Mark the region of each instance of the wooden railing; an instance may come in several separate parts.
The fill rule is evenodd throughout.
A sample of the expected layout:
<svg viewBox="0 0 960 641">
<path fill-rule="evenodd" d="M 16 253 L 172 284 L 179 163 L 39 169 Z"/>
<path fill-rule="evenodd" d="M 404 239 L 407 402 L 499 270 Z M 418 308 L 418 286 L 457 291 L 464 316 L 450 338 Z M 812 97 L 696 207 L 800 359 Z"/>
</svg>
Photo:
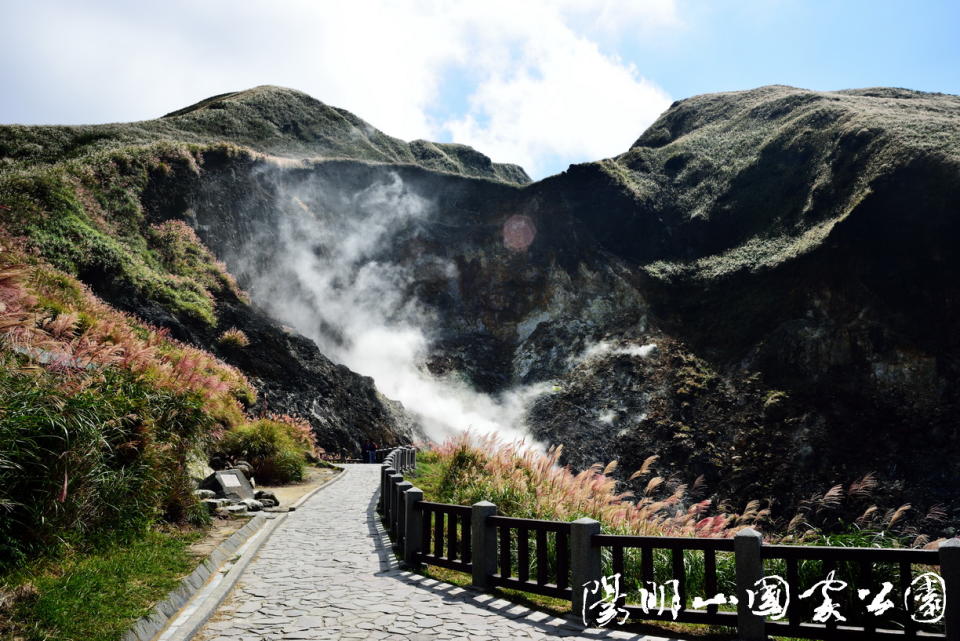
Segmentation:
<svg viewBox="0 0 960 641">
<path fill-rule="evenodd" d="M 468 507 L 424 501 L 422 492 L 403 479 L 402 472 L 417 465 L 414 448 L 397 448 L 385 457 L 378 509 L 405 566 L 434 565 L 471 574 L 473 587 L 486 590 L 501 587 L 570 600 L 574 614 L 595 621 L 591 599 L 612 576 L 621 579 L 624 589 L 607 601 L 632 621 L 655 620 L 736 627 L 739 640 L 759 641 L 773 635 L 804 639 L 946 639 L 960 641 L 960 540 L 952 539 L 931 550 L 764 545 L 760 534 L 748 528 L 727 539 L 613 535 L 600 533 L 600 523 L 591 519 L 563 522 L 498 516 L 496 506 L 486 501 Z M 941 619 L 933 623 L 918 623 L 910 617 L 905 595 L 913 582 L 933 571 L 953 598 L 944 600 Z M 804 600 L 798 596 L 823 582 L 830 574 L 847 585 L 846 598 L 834 596 L 846 620 L 830 617 L 822 624 L 812 621 L 819 594 Z M 791 603 L 778 615 L 758 610 L 759 592 L 771 577 L 785 586 Z M 888 595 L 894 605 L 876 614 L 863 608 L 886 588 L 886 584 L 896 588 Z M 671 606 L 664 609 L 662 584 L 676 585 Z M 698 569 L 693 594 L 691 570 L 695 565 Z"/>
<path fill-rule="evenodd" d="M 417 505 L 421 515 L 421 540 L 417 561 L 424 563 L 472 573 L 471 556 L 472 552 L 471 539 L 471 507 L 465 506 L 433 503 L 421 500 Z"/>
<path fill-rule="evenodd" d="M 569 547 L 570 523 L 496 516 L 486 518 L 485 526 L 495 529 L 498 551 L 498 570 L 491 578 L 492 585 L 560 598 L 570 599 L 572 594 L 569 579 Z M 533 539 L 533 556 L 531 556 L 531 534 Z M 550 553 L 552 547 L 555 553 Z"/>
<path fill-rule="evenodd" d="M 736 626 L 736 613 L 731 611 L 719 612 L 719 604 L 709 604 L 705 609 L 697 610 L 686 607 L 689 600 L 686 566 L 690 564 L 689 555 L 702 553 L 704 593 L 712 597 L 720 591 L 717 569 L 717 552 L 734 552 L 734 539 L 608 535 L 596 534 L 591 538 L 591 545 L 609 551 L 612 574 L 619 574 L 623 577 L 627 576 L 625 558 L 630 550 L 640 550 L 640 586 L 647 586 L 655 582 L 654 559 L 657 550 L 669 550 L 671 570 L 669 580 L 676 580 L 679 605 L 679 610 L 675 617 L 672 612 L 650 611 L 649 607 L 628 603 L 625 595 L 618 604 L 627 611 L 632 619 L 672 620 L 680 622 Z"/>
<path fill-rule="evenodd" d="M 914 566 L 920 566 L 924 571 L 941 566 L 940 554 L 933 550 L 771 545 L 761 545 L 758 550 L 762 559 L 781 561 L 792 593 L 799 594 L 802 589 L 809 587 L 801 581 L 800 564 L 807 562 L 817 562 L 818 576 L 827 576 L 831 571 L 851 578 L 849 582 L 855 581 L 857 588 L 870 590 L 871 595 L 876 594 L 881 584 L 875 577 L 878 567 L 885 566 L 897 594 L 901 595 L 899 606 L 904 606 L 902 598 L 914 577 Z M 804 622 L 805 609 L 799 603 L 789 611 L 788 620 L 766 622 L 772 634 L 811 639 L 885 639 L 946 638 L 940 629 L 918 625 L 904 607 L 891 608 L 891 615 L 881 619 L 858 608 L 846 607 L 849 621 L 841 625 L 835 620 L 822 624 Z M 953 598 L 960 598 L 960 586 L 956 586 Z M 852 605 L 849 600 L 843 605 Z"/>
</svg>

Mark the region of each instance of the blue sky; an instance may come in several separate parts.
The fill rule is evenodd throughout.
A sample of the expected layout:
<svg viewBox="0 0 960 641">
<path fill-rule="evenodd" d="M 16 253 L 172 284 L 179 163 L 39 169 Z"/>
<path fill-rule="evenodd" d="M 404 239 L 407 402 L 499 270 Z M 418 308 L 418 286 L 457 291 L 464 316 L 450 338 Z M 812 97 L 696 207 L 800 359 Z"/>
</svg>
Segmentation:
<svg viewBox="0 0 960 641">
<path fill-rule="evenodd" d="M 717 91 L 729 91 L 770 84 L 784 84 L 820 90 L 882 86 L 895 86 L 960 95 L 960 1 L 832 0 L 785 0 L 768 2 L 680 2 L 678 9 L 685 25 L 667 37 L 649 40 L 625 39 L 619 47 L 624 58 L 648 63 L 643 66 L 646 75 L 672 95 L 679 97 Z"/>
<path fill-rule="evenodd" d="M 618 0 L 355 0 L 349 3 L 314 0 L 168 0 L 157 5 L 116 0 L 0 0 L 0 21 L 7 27 L 0 46 L 0 123 L 75 124 L 152 118 L 213 94 L 269 83 L 300 89 L 325 102 L 347 108 L 392 136 L 466 142 L 501 162 L 518 162 L 537 178 L 564 170 L 568 164 L 619 154 L 675 99 L 711 92 L 746 89 L 773 83 L 823 90 L 873 86 L 896 86 L 960 94 L 960 1 L 768 0 L 764 1 Z"/>
</svg>

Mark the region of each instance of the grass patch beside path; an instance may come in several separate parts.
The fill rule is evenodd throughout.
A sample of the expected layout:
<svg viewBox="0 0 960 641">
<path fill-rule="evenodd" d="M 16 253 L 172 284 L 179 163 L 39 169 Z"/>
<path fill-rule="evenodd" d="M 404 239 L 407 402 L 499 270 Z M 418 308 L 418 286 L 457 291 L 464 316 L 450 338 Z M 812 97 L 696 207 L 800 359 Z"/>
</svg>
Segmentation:
<svg viewBox="0 0 960 641">
<path fill-rule="evenodd" d="M 0 579 L 0 588 L 9 593 L 19 586 L 32 586 L 27 595 L 17 600 L 8 611 L 0 613 L 0 638 L 29 641 L 116 641 L 140 617 L 147 613 L 178 584 L 180 579 L 195 568 L 199 560 L 189 553 L 189 545 L 203 536 L 203 530 L 181 531 L 152 530 L 142 538 L 88 553 L 70 552 L 61 558 L 38 561 Z"/>
</svg>

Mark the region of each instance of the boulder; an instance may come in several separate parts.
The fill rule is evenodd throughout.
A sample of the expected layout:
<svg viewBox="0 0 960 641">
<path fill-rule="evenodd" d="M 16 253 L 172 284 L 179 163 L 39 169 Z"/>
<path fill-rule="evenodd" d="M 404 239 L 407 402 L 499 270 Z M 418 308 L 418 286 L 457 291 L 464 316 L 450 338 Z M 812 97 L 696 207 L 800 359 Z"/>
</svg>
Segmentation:
<svg viewBox="0 0 960 641">
<path fill-rule="evenodd" d="M 263 501 L 264 499 L 272 501 L 274 506 L 281 504 L 278 498 L 273 492 L 262 490 L 256 490 L 254 496 L 255 499 Z"/>
<path fill-rule="evenodd" d="M 217 510 L 229 504 L 229 503 L 222 499 L 204 499 L 200 501 L 207 509 L 211 513 L 216 513 Z"/>
<path fill-rule="evenodd" d="M 214 499 L 216 497 L 216 493 L 212 490 L 206 489 L 200 489 L 195 491 L 194 490 L 194 495 L 200 500 Z"/>
<path fill-rule="evenodd" d="M 218 497 L 223 497 L 240 501 L 244 499 L 254 499 L 253 489 L 243 472 L 238 469 L 232 469 L 215 472 L 204 479 L 201 484 L 201 489 L 213 490 Z"/>
<path fill-rule="evenodd" d="M 199 485 L 202 481 L 204 479 L 214 471 L 206 462 L 195 455 L 191 455 L 187 461 L 187 471 L 190 478 L 195 484 Z"/>
<path fill-rule="evenodd" d="M 263 503 L 253 498 L 248 499 L 244 499 L 238 503 L 245 506 L 246 506 L 247 510 L 251 512 L 261 511 L 264 507 Z"/>
<path fill-rule="evenodd" d="M 233 467 L 233 469 L 239 470 L 243 472 L 247 479 L 251 479 L 254 473 L 254 469 L 252 465 L 246 461 L 240 460 L 242 461 L 237 461 Z"/>
</svg>

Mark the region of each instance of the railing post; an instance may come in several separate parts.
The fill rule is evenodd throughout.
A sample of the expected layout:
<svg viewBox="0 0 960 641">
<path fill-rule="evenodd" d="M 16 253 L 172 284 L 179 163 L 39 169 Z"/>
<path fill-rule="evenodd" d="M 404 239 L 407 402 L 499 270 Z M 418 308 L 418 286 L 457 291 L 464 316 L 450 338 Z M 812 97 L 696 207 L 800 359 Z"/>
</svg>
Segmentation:
<svg viewBox="0 0 960 641">
<path fill-rule="evenodd" d="M 496 527 L 488 523 L 488 517 L 497 515 L 497 506 L 489 501 L 481 501 L 472 505 L 471 512 L 471 535 L 472 583 L 473 587 L 483 590 L 488 590 L 491 586 L 490 577 L 497 572 L 497 544 Z"/>
<path fill-rule="evenodd" d="M 396 490 L 396 485 L 404 480 L 402 475 L 398 473 L 391 475 L 388 479 L 388 512 L 386 516 L 386 525 L 390 535 L 396 537 L 395 526 L 395 521 L 398 508 L 398 496 Z"/>
<path fill-rule="evenodd" d="M 417 462 L 417 450 L 415 446 L 412 450 L 412 455 L 413 467 L 416 468 Z"/>
<path fill-rule="evenodd" d="M 939 543 L 940 574 L 944 581 L 945 591 L 945 599 L 944 603 L 945 611 L 944 617 L 945 635 L 948 641 L 960 641 L 960 539 L 955 537 Z"/>
<path fill-rule="evenodd" d="M 381 481 L 380 504 L 380 512 L 382 516 L 386 516 L 388 508 L 389 495 L 387 486 L 389 477 L 396 472 L 389 464 L 385 463 L 381 469 Z"/>
<path fill-rule="evenodd" d="M 405 491 L 413 487 L 412 483 L 408 481 L 402 481 L 396 485 L 396 490 L 398 498 L 396 515 L 394 520 L 395 542 L 401 546 L 403 545 L 403 538 L 405 531 L 405 515 L 404 495 Z M 402 546 L 400 549 L 402 552 Z"/>
<path fill-rule="evenodd" d="M 762 550 L 762 537 L 759 532 L 750 528 L 745 528 L 737 533 L 734 538 L 735 572 L 736 584 L 738 641 L 762 641 L 766 638 L 764 617 L 754 614 L 748 602 L 748 590 L 756 590 L 756 581 L 760 581 L 763 575 Z"/>
<path fill-rule="evenodd" d="M 582 518 L 571 522 L 570 548 L 571 560 L 570 558 L 572 597 L 572 611 L 575 616 L 583 616 L 585 604 L 583 592 L 585 587 L 601 579 L 601 548 L 592 546 L 592 536 L 601 532 L 601 525 L 598 521 L 588 518 Z"/>
<path fill-rule="evenodd" d="M 421 551 L 422 539 L 422 524 L 421 511 L 418 504 L 423 500 L 423 492 L 418 488 L 412 487 L 404 493 L 404 540 L 403 554 L 404 564 L 408 567 L 416 567 L 419 563 L 419 555 Z"/>
</svg>

